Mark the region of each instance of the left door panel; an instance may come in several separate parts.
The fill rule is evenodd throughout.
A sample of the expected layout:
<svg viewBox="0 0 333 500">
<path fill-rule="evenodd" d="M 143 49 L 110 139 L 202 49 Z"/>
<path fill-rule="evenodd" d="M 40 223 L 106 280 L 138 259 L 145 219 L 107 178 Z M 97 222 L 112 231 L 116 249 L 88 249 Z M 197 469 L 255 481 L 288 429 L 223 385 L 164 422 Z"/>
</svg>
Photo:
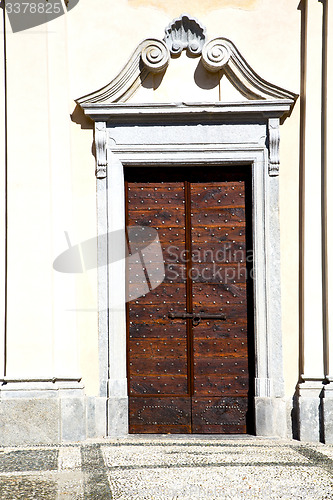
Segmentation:
<svg viewBox="0 0 333 500">
<path fill-rule="evenodd" d="M 174 310 L 186 312 L 186 269 L 180 258 L 185 250 L 185 188 L 183 182 L 126 182 L 127 208 L 127 226 L 150 226 L 158 231 L 164 261 L 167 274 L 162 284 L 145 295 L 128 303 L 128 360 L 130 433 L 191 433 L 191 402 L 189 390 L 188 365 L 188 352 L 186 324 L 183 320 L 170 322 L 168 314 Z M 142 269 L 136 273 L 134 269 L 128 269 L 132 285 L 140 285 L 139 281 L 143 279 Z M 139 265 L 143 268 L 145 278 L 149 286 L 149 276 L 145 269 L 145 263 L 143 258 Z M 157 261 L 156 266 L 162 264 Z"/>
</svg>

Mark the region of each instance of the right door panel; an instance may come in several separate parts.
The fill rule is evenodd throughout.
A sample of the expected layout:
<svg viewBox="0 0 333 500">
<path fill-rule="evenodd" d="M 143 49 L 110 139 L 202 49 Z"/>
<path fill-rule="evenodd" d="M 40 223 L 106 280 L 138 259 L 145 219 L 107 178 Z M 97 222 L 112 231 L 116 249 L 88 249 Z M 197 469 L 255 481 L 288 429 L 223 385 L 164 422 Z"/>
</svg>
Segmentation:
<svg viewBox="0 0 333 500">
<path fill-rule="evenodd" d="M 192 298 L 193 313 L 225 315 L 225 320 L 211 319 L 192 326 L 193 351 L 192 433 L 246 433 L 246 419 L 248 408 L 249 374 L 247 319 L 247 292 L 246 288 L 247 276 L 246 260 L 247 256 L 246 239 L 245 180 L 238 181 L 191 183 L 191 202 Z"/>
</svg>

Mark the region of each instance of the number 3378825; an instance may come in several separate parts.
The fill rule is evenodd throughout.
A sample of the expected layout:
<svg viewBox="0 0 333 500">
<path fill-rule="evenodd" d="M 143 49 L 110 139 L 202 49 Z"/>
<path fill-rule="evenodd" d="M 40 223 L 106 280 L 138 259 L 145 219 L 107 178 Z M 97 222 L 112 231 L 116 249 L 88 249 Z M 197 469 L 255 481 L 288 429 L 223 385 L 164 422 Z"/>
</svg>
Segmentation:
<svg viewBox="0 0 333 500">
<path fill-rule="evenodd" d="M 61 2 L 51 3 L 41 2 L 37 3 L 23 2 L 22 3 L 16 2 L 12 3 L 10 2 L 6 2 L 5 5 L 7 13 L 9 14 L 13 13 L 18 14 L 36 14 L 34 13 L 43 14 L 43 13 L 50 14 L 57 14 L 62 12 L 61 6 Z"/>
</svg>

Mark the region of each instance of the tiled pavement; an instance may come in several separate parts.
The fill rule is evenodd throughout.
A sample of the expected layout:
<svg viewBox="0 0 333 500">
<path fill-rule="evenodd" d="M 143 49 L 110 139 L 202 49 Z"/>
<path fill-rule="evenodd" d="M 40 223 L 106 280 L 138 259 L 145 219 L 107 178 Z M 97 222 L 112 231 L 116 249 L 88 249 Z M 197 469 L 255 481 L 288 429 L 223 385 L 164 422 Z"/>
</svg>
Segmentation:
<svg viewBox="0 0 333 500">
<path fill-rule="evenodd" d="M 61 446 L 42 446 L 0 449 L 0 499 L 120 499 L 124 500 L 209 499 L 316 499 L 333 499 L 333 445 L 311 444 L 251 437 L 199 436 L 131 436 L 127 438 Z"/>
</svg>

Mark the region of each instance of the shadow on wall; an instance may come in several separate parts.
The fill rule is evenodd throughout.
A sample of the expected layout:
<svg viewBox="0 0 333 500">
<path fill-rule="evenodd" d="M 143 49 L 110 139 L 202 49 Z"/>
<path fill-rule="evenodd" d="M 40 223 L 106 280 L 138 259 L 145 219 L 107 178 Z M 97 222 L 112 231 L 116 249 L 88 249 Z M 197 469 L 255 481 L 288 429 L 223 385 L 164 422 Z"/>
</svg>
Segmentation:
<svg viewBox="0 0 333 500">
<path fill-rule="evenodd" d="M 292 401 L 291 420 L 292 426 L 292 438 L 296 440 L 300 440 L 299 429 L 299 407 L 298 400 L 297 385 L 292 399 Z"/>
<path fill-rule="evenodd" d="M 79 105 L 76 105 L 74 110 L 72 114 L 70 115 L 72 122 L 73 122 L 80 125 L 81 129 L 90 130 L 94 130 L 94 121 L 90 118 L 85 115 L 82 109 Z M 91 152 L 94 157 L 96 157 L 95 144 L 94 139 L 91 146 Z"/>
<path fill-rule="evenodd" d="M 207 69 L 203 66 L 201 58 L 200 58 L 197 66 L 194 73 L 194 80 L 196 85 L 202 89 L 206 90 L 210 90 L 218 86 L 221 78 L 222 77 L 221 72 L 212 73 L 206 70 Z M 167 69 L 162 72 L 157 74 L 150 73 L 143 78 L 140 74 L 142 88 L 150 89 L 155 90 L 159 88 L 162 83 L 164 77 Z M 180 55 L 183 57 L 193 57 L 183 54 Z M 177 55 L 172 57 L 172 59 L 177 58 L 181 56 Z M 172 60 L 171 60 L 170 64 L 172 64 Z"/>
<path fill-rule="evenodd" d="M 140 67 L 140 71 L 141 71 L 140 75 L 141 85 L 143 88 L 155 90 L 160 86 L 164 77 L 167 68 L 163 71 L 157 74 L 149 73 L 145 76 L 144 77 L 142 76 L 143 64 L 141 60 Z"/>
<path fill-rule="evenodd" d="M 215 73 L 209 72 L 206 69 L 203 65 L 201 58 L 200 59 L 194 74 L 194 80 L 197 86 L 203 89 L 209 90 L 214 88 L 218 86 L 220 81 L 221 76 L 220 71 Z"/>
<path fill-rule="evenodd" d="M 89 129 L 93 130 L 94 128 L 94 124 L 93 120 L 86 116 L 83 111 L 81 107 L 77 104 L 73 112 L 70 116 L 71 116 L 72 123 L 73 122 L 80 125 L 82 130 L 83 129 Z"/>
</svg>

